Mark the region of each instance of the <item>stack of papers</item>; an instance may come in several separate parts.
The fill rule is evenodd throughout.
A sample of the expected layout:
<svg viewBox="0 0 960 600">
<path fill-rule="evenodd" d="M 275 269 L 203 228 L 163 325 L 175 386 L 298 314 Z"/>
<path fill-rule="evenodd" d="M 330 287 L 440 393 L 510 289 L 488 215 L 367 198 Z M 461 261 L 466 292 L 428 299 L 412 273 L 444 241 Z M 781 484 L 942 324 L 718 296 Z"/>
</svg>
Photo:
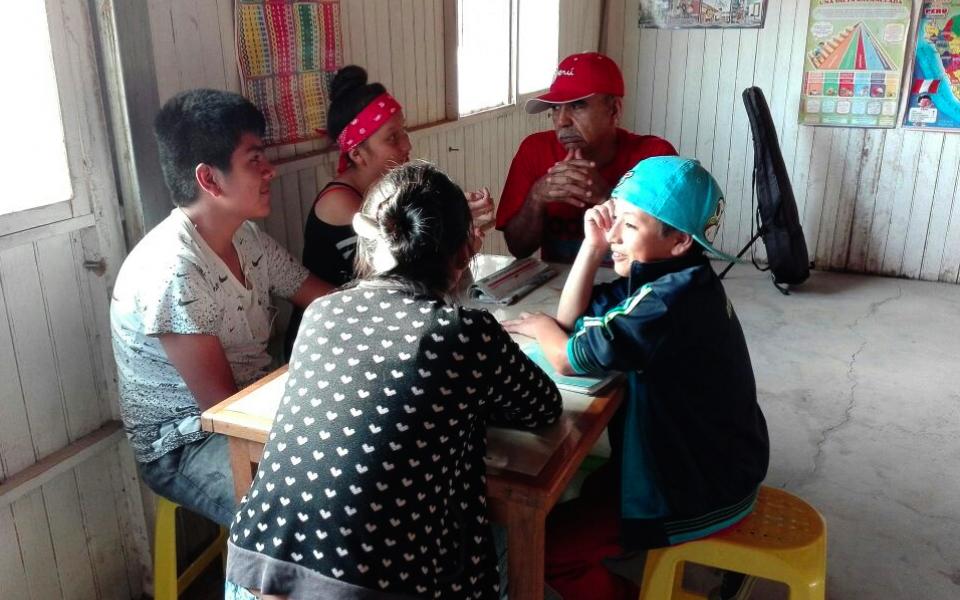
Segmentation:
<svg viewBox="0 0 960 600">
<path fill-rule="evenodd" d="M 555 276 L 557 272 L 551 267 L 537 258 L 533 257 L 515 260 L 505 267 L 473 283 L 470 288 L 470 296 L 478 302 L 505 305 L 512 304 Z"/>
<path fill-rule="evenodd" d="M 593 396 L 597 395 L 613 382 L 619 379 L 621 375 L 619 372 L 611 372 L 601 376 L 567 376 L 556 372 L 544 354 L 542 348 L 536 343 L 526 345 L 522 348 L 525 354 L 545 372 L 555 383 L 559 389 Z"/>
</svg>

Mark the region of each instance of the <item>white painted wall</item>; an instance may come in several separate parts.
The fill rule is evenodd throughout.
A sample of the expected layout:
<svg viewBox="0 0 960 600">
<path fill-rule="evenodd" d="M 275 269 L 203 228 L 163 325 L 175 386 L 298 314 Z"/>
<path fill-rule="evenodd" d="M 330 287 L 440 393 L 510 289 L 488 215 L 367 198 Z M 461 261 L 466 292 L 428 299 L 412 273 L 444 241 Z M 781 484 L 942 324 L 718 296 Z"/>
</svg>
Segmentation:
<svg viewBox="0 0 960 600">
<path fill-rule="evenodd" d="M 960 273 L 960 203 L 956 184 L 960 153 L 960 135 L 902 130 L 873 130 L 798 126 L 797 119 L 809 3 L 805 0 L 770 0 L 765 28 L 758 30 L 641 30 L 637 28 L 637 0 L 607 0 L 603 48 L 622 65 L 627 84 L 626 124 L 637 131 L 664 136 L 683 154 L 696 157 L 714 173 L 727 195 L 726 216 L 718 238 L 722 249 L 734 253 L 750 238 L 751 204 L 752 141 L 740 93 L 752 84 L 761 87 L 768 99 L 797 200 L 810 254 L 817 268 L 956 282 Z"/>
</svg>

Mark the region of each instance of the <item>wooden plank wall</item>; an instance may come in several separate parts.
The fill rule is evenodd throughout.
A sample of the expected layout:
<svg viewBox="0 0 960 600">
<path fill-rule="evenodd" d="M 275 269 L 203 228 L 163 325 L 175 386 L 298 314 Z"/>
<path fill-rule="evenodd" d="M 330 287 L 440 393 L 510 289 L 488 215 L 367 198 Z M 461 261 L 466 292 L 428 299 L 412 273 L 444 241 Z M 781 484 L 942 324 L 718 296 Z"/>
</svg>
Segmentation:
<svg viewBox="0 0 960 600">
<path fill-rule="evenodd" d="M 98 237 L 93 227 L 61 233 L 57 232 L 25 244 L 0 240 L 0 469 L 1 482 L 117 418 L 114 383 L 107 378 L 101 343 L 105 325 L 93 316 L 105 313 L 107 299 L 101 280 L 81 265 L 96 249 L 90 247 Z M 128 445 L 112 442 L 84 461 L 23 494 L 14 492 L 0 495 L 0 596 L 14 598 L 128 598 L 140 596 L 145 575 L 143 565 L 149 554 L 138 518 L 143 512 L 130 488 L 136 489 L 135 469 Z"/>
<path fill-rule="evenodd" d="M 794 0 L 771 1 L 763 30 L 640 30 L 637 26 L 638 3 L 634 0 L 608 0 L 603 35 L 605 51 L 622 64 L 627 86 L 625 124 L 637 131 L 666 137 L 685 155 L 696 157 L 714 173 L 727 195 L 726 213 L 718 239 L 722 250 L 735 253 L 751 236 L 751 204 L 752 142 L 741 96 L 742 90 L 752 85 L 760 86 L 768 99 L 797 201 L 811 257 L 819 269 L 849 271 L 957 283 L 960 272 L 960 205 L 957 188 L 960 136 L 931 132 L 805 127 L 797 123 L 809 2 Z"/>
<path fill-rule="evenodd" d="M 371 81 L 380 81 L 403 104 L 409 128 L 420 128 L 411 135 L 414 146 L 412 156 L 436 162 L 467 190 L 486 185 L 498 197 L 512 156 L 524 135 L 550 127 L 546 116 L 529 117 L 517 106 L 474 116 L 463 121 L 445 122 L 444 43 L 442 23 L 444 0 L 341 0 L 344 64 L 360 64 L 368 70 Z M 239 91 L 234 43 L 232 0 L 154 0 L 149 4 L 150 18 L 160 102 L 180 91 L 201 86 Z M 316 192 L 332 177 L 336 156 L 324 153 L 280 168 L 280 175 L 273 185 L 273 212 L 264 227 L 298 257 L 302 249 L 302 228 Z M 598 48 L 602 3 L 598 0 L 561 0 L 561 54 Z M 323 141 L 276 147 L 274 159 L 288 159 L 323 148 Z M 501 236 L 497 232 L 488 236 L 486 251 L 507 253 Z"/>
</svg>

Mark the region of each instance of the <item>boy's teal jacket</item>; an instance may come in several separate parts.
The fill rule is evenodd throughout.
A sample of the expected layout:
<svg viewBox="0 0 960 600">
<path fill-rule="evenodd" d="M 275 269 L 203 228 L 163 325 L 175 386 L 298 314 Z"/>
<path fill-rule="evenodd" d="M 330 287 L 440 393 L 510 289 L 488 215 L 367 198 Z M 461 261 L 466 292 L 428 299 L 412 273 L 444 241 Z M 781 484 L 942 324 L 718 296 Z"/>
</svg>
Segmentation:
<svg viewBox="0 0 960 600">
<path fill-rule="evenodd" d="M 619 470 L 623 544 L 628 549 L 659 547 L 702 537 L 730 525 L 749 514 L 768 466 L 769 446 L 766 422 L 757 402 L 753 372 L 742 328 L 720 281 L 705 256 L 691 255 L 665 261 L 632 264 L 630 277 L 595 287 L 586 315 L 578 321 L 566 350 L 571 364 L 579 374 L 618 370 L 628 374 L 627 393 L 609 428 L 613 466 Z"/>
</svg>

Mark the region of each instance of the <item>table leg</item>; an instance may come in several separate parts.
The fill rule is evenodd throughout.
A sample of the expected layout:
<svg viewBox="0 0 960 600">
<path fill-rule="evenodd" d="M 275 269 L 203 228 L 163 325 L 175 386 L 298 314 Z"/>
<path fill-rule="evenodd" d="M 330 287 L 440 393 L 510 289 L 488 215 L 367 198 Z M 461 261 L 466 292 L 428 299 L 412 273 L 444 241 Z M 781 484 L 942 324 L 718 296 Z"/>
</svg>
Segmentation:
<svg viewBox="0 0 960 600">
<path fill-rule="evenodd" d="M 542 600 L 544 596 L 544 572 L 545 526 L 546 512 L 536 508 L 517 505 L 511 505 L 507 514 L 508 558 L 508 574 L 509 580 L 508 595 L 511 600 Z"/>
<path fill-rule="evenodd" d="M 229 437 L 229 447 L 231 467 L 234 482 L 235 496 L 238 503 L 245 494 L 246 494 L 252 483 L 253 477 L 253 472 L 256 467 L 250 460 L 250 450 L 248 446 L 250 442 L 239 438 Z"/>
</svg>

